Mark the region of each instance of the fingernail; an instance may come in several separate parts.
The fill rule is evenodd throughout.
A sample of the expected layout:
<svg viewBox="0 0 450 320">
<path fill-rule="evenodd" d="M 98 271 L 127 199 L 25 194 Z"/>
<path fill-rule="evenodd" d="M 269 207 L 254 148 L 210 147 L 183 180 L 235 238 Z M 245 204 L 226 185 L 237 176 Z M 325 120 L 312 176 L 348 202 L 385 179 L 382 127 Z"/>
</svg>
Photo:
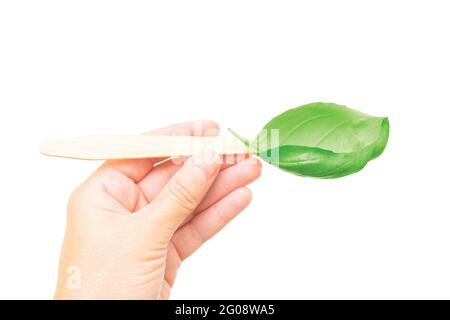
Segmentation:
<svg viewBox="0 0 450 320">
<path fill-rule="evenodd" d="M 200 168 L 204 174 L 207 179 L 211 178 L 218 170 L 221 162 L 219 155 L 215 152 L 211 150 L 203 150 L 201 153 L 193 155 L 189 160 L 190 164 Z"/>
</svg>

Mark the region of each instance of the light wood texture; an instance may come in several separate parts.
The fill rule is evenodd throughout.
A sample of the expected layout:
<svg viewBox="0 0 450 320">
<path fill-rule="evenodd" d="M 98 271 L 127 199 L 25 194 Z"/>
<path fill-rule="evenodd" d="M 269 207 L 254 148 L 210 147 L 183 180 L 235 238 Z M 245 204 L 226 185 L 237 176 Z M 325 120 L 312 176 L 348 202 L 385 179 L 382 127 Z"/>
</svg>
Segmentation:
<svg viewBox="0 0 450 320">
<path fill-rule="evenodd" d="M 186 156 L 198 153 L 205 149 L 213 150 L 219 154 L 245 154 L 249 152 L 247 148 L 238 140 L 234 138 L 208 137 L 180 136 L 146 135 L 96 135 L 92 136 L 77 137 L 46 141 L 41 144 L 39 149 L 42 154 L 50 156 L 90 160 L 123 159 Z"/>
</svg>

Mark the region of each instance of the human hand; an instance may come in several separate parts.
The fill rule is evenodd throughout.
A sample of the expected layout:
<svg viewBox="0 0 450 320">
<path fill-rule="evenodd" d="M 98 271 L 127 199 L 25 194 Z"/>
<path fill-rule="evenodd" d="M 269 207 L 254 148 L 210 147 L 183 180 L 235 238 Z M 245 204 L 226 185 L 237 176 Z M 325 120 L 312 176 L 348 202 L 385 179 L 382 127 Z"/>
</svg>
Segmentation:
<svg viewBox="0 0 450 320">
<path fill-rule="evenodd" d="M 184 162 L 159 159 L 144 159 L 107 161 L 73 192 L 68 205 L 66 232 L 61 253 L 57 288 L 54 298 L 61 299 L 167 299 L 176 277 L 176 273 L 182 261 L 196 251 L 202 244 L 213 236 L 249 204 L 252 194 L 246 186 L 260 176 L 261 164 L 257 159 L 237 155 L 230 165 L 213 152 L 205 152 Z M 211 121 L 201 121 L 174 125 L 153 131 L 149 134 L 218 135 L 218 125 Z"/>
</svg>

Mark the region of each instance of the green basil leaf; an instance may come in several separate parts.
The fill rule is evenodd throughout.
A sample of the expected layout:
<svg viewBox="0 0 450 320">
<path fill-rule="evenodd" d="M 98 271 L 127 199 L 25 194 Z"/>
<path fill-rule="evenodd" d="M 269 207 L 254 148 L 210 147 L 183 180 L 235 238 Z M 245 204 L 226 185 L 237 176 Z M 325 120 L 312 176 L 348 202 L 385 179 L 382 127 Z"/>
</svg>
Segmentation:
<svg viewBox="0 0 450 320">
<path fill-rule="evenodd" d="M 240 136 L 230 129 L 232 133 L 247 145 L 251 151 L 266 161 L 277 166 L 281 169 L 300 176 L 324 178 L 336 178 L 351 174 L 360 170 L 371 160 L 379 156 L 384 150 L 388 140 L 389 132 L 389 120 L 384 117 L 374 117 L 341 105 L 317 102 L 301 106 L 287 111 L 274 118 L 266 124 L 256 138 L 251 142 Z"/>
</svg>

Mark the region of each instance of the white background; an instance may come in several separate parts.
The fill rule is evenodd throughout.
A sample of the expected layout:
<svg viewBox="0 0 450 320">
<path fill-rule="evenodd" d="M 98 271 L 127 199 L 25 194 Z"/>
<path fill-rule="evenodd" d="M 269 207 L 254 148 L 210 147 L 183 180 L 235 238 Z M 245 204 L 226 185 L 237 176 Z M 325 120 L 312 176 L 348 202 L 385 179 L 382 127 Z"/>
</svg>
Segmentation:
<svg viewBox="0 0 450 320">
<path fill-rule="evenodd" d="M 0 1 L 0 140 L 1 144 L 0 217 L 0 298 L 51 298 L 54 290 L 59 252 L 65 226 L 65 206 L 70 193 L 99 163 L 49 158 L 39 155 L 37 148 L 42 139 L 100 133 L 138 133 L 178 121 L 209 118 L 252 138 L 269 119 L 291 107 L 315 101 L 338 102 L 374 115 L 390 117 L 391 136 L 385 153 L 357 174 L 336 180 L 320 180 L 296 177 L 265 164 L 261 179 L 251 186 L 255 197 L 249 208 L 221 233 L 181 266 L 173 292 L 174 298 L 450 298 L 449 134 L 450 54 L 449 35 L 450 25 L 448 1 L 153 1 L 14 1 Z"/>
</svg>

